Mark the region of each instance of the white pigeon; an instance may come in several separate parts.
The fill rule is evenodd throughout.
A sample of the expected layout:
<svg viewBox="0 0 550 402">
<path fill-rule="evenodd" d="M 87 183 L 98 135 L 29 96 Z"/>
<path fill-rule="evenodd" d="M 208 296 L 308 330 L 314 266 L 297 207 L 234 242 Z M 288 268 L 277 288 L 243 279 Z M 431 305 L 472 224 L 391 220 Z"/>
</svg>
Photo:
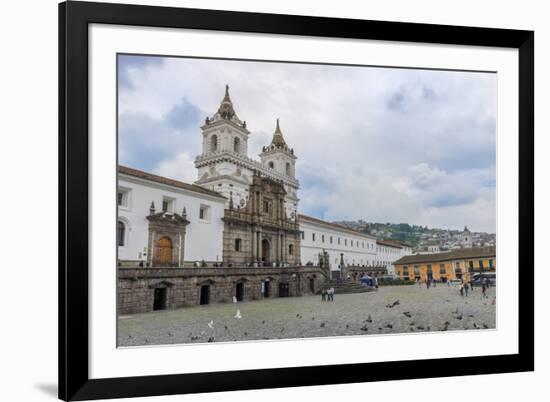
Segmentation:
<svg viewBox="0 0 550 402">
<path fill-rule="evenodd" d="M 241 319 L 242 317 L 241 312 L 240 314 L 240 310 L 237 310 L 237 311 L 234 317 L 235 318 Z"/>
<path fill-rule="evenodd" d="M 212 319 L 208 324 L 208 327 L 211 329 L 213 329 L 214 325 L 214 323 Z"/>
</svg>

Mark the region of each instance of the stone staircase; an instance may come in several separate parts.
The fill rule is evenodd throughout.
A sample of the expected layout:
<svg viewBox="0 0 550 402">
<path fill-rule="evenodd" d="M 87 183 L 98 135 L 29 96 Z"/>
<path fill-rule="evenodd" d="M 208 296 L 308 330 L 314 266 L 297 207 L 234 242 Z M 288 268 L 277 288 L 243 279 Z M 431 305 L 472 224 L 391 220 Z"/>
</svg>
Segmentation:
<svg viewBox="0 0 550 402">
<path fill-rule="evenodd" d="M 376 291 L 376 288 L 371 288 L 361 283 L 350 280 L 329 280 L 325 282 L 325 288 L 334 288 L 335 294 L 339 294 L 362 293 Z M 320 294 L 321 292 L 320 288 L 317 293 Z"/>
</svg>

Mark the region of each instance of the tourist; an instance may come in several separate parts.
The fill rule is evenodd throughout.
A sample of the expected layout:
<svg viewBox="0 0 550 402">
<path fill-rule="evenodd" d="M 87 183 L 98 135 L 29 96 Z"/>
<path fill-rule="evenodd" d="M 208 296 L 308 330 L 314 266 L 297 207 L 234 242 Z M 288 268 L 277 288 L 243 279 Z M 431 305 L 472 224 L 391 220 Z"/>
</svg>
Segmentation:
<svg viewBox="0 0 550 402">
<path fill-rule="evenodd" d="M 332 286 L 328 291 L 329 299 L 330 301 L 334 301 L 334 289 Z"/>
<path fill-rule="evenodd" d="M 487 289 L 485 282 L 483 282 L 482 285 L 482 296 L 483 298 L 487 298 L 486 291 L 486 287 Z"/>
<path fill-rule="evenodd" d="M 466 297 L 468 296 L 468 292 L 469 286 L 468 282 L 465 282 L 464 286 L 464 290 L 465 296 Z"/>
<path fill-rule="evenodd" d="M 326 301 L 327 296 L 327 292 L 326 288 L 322 288 L 321 295 L 321 299 L 323 302 Z"/>
<path fill-rule="evenodd" d="M 461 283 L 459 287 L 459 291 L 461 296 L 464 296 L 464 285 Z"/>
</svg>

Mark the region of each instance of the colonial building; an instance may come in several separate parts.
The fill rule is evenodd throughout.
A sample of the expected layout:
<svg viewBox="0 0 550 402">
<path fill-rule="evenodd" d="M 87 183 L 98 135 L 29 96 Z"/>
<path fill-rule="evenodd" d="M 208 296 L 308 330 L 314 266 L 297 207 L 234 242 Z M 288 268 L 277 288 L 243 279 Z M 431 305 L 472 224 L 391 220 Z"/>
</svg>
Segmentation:
<svg viewBox="0 0 550 402">
<path fill-rule="evenodd" d="M 385 274 L 389 265 L 411 249 L 396 243 L 377 242 L 376 238 L 323 220 L 298 214 L 298 195 L 299 183 L 295 176 L 296 154 L 285 142 L 278 118 L 271 143 L 263 147 L 258 161 L 248 157 L 248 142 L 250 134 L 245 121 L 238 119 L 226 85 L 225 94 L 216 113 L 206 119 L 202 128 L 202 151 L 195 161 L 199 179 L 193 185 L 122 166 L 118 168 L 118 212 L 117 231 L 118 253 L 118 307 L 120 313 L 130 313 L 208 303 L 248 300 L 269 297 L 297 296 L 316 293 L 326 281 L 352 275 L 356 278 L 364 273 Z"/>
<path fill-rule="evenodd" d="M 223 254 L 223 224 L 224 209 L 227 199 L 218 193 L 193 184 L 189 184 L 122 166 L 118 166 L 118 192 L 117 196 L 118 208 L 117 235 L 118 257 L 123 266 L 191 266 L 195 261 L 221 262 Z"/>
<path fill-rule="evenodd" d="M 469 281 L 474 273 L 494 273 L 496 270 L 496 251 L 494 247 L 486 247 L 484 248 L 469 248 L 459 249 L 447 252 L 434 254 L 420 254 L 405 256 L 394 262 L 397 275 L 402 279 L 419 280 L 424 282 L 428 279 L 443 281 L 459 279 Z"/>
</svg>

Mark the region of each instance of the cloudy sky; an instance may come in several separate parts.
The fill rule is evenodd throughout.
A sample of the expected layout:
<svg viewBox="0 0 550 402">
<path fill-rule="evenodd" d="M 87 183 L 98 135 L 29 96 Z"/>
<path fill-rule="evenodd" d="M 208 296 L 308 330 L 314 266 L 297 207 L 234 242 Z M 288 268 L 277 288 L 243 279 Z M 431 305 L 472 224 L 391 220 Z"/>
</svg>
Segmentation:
<svg viewBox="0 0 550 402">
<path fill-rule="evenodd" d="M 495 232 L 496 210 L 496 74 L 383 68 L 276 63 L 137 56 L 119 56 L 119 160 L 121 164 L 188 182 L 198 180 L 193 160 L 201 151 L 201 124 L 218 109 L 227 82 L 236 112 L 250 131 L 249 156 L 257 159 L 262 146 L 269 144 L 279 116 L 285 141 L 294 149 L 297 156 L 296 174 L 300 182 L 300 209 L 302 213 L 328 220 L 348 220 L 363 219 L 368 221 L 418 224 L 441 228 L 460 229 L 465 225 L 476 231 Z"/>
</svg>

